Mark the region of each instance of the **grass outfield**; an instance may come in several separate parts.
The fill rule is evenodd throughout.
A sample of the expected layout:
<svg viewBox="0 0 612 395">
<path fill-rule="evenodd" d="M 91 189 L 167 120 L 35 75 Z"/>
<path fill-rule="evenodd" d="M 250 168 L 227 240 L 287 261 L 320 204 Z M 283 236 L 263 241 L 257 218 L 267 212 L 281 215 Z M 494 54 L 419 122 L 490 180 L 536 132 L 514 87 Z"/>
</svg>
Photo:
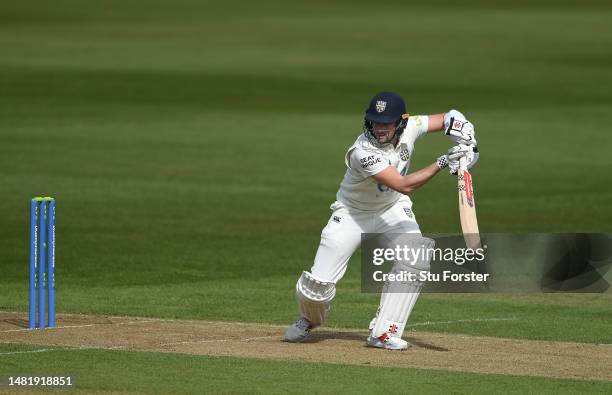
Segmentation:
<svg viewBox="0 0 612 395">
<path fill-rule="evenodd" d="M 151 393 L 272 393 L 378 393 L 383 389 L 400 393 L 410 392 L 417 388 L 419 393 L 438 394 L 442 392 L 463 393 L 525 393 L 537 388 L 538 393 L 609 393 L 612 389 L 612 382 L 541 378 L 506 375 L 491 375 L 418 369 L 403 369 L 391 367 L 376 367 L 333 364 L 315 364 L 281 361 L 266 361 L 253 359 L 189 356 L 175 354 L 94 350 L 68 350 L 62 349 L 36 353 L 11 354 L 9 359 L 5 353 L 37 350 L 13 345 L 0 345 L 0 359 L 7 361 L 0 366 L 0 375 L 22 373 L 40 374 L 41 366 L 45 366 L 44 374 L 73 375 L 77 392 L 102 391 L 137 391 Z"/>
<path fill-rule="evenodd" d="M 60 312 L 240 321 L 285 324 L 295 318 L 294 284 L 301 270 L 309 268 L 344 169 L 343 153 L 361 131 L 363 111 L 370 97 L 379 90 L 396 90 L 405 97 L 410 114 L 427 114 L 459 108 L 475 123 L 481 156 L 473 175 L 481 232 L 612 232 L 612 186 L 609 182 L 612 137 L 606 124 L 611 115 L 612 5 L 599 1 L 465 2 L 434 1 L 419 5 L 400 2 L 373 9 L 371 2 L 266 2 L 228 1 L 214 5 L 196 1 L 104 1 L 83 6 L 75 0 L 6 3 L 0 6 L 0 203 L 0 310 L 27 310 L 28 199 L 47 193 L 57 199 L 57 305 Z M 336 383 L 320 365 L 109 351 L 55 351 L 50 353 L 10 355 L 0 366 L 31 367 L 39 356 L 50 369 L 58 356 L 86 387 L 134 391 L 196 391 L 205 384 L 232 391 L 295 389 L 305 371 L 317 377 L 315 393 L 377 387 L 366 378 L 376 375 L 387 388 L 401 391 L 418 381 L 420 391 L 435 391 L 431 383 L 448 383 L 448 390 L 467 392 L 492 386 L 505 392 L 531 388 L 551 392 L 610 391 L 599 383 L 411 370 L 376 369 L 369 367 L 324 366 L 343 377 Z M 612 298 L 607 295 L 533 295 L 424 295 L 415 307 L 410 329 L 518 338 L 612 344 Z M 411 197 L 423 232 L 460 232 L 455 179 L 442 173 Z M 359 293 L 359 256 L 353 257 L 327 324 L 332 327 L 365 328 L 378 304 L 378 296 Z M 417 143 L 412 170 L 427 165 L 451 146 L 443 135 L 430 135 Z M 149 384 L 137 368 L 145 362 L 160 376 Z M 186 372 L 183 383 L 163 383 L 164 372 Z M 237 380 L 231 365 L 254 382 Z M 89 357 L 104 370 L 87 369 Z"/>
</svg>

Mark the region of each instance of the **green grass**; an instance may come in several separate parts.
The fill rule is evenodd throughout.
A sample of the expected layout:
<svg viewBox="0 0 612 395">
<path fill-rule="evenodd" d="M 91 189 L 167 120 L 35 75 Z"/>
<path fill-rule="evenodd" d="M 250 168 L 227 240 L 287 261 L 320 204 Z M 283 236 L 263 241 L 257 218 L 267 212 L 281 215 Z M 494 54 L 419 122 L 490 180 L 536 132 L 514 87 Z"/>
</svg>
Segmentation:
<svg viewBox="0 0 612 395">
<path fill-rule="evenodd" d="M 286 323 L 296 316 L 293 286 L 300 271 L 309 268 L 344 169 L 343 153 L 361 131 L 363 108 L 375 92 L 392 88 L 405 96 L 411 114 L 442 112 L 456 106 L 475 123 L 482 159 L 473 172 L 480 228 L 484 232 L 611 232 L 612 217 L 609 149 L 612 139 L 606 123 L 611 115 L 612 5 L 601 1 L 433 2 L 414 4 L 395 2 L 372 9 L 372 2 L 289 2 L 107 1 L 83 5 L 73 0 L 4 3 L 0 7 L 0 215 L 0 310 L 26 310 L 29 198 L 45 194 L 57 198 L 57 275 L 59 312 L 73 312 Z M 428 325 L 416 329 L 521 338 L 611 343 L 612 304 L 608 295 L 471 295 L 424 295 L 410 322 L 511 318 L 515 320 Z M 424 232 L 459 232 L 454 178 L 442 174 L 413 195 L 415 213 Z M 377 296 L 360 294 L 356 256 L 340 288 L 328 325 L 365 328 L 378 303 Z M 432 135 L 418 142 L 412 169 L 429 164 L 451 145 L 443 135 Z M 283 375 L 277 391 L 300 380 L 297 371 L 315 367 L 255 362 Z M 87 351 L 100 359 L 158 357 Z M 230 360 L 185 357 L 183 361 L 222 366 Z M 368 387 L 361 368 L 353 367 L 351 380 Z M 426 373 L 401 371 L 413 380 L 425 380 Z M 457 382 L 465 376 L 440 372 Z M 126 379 L 125 388 L 141 388 Z M 497 376 L 488 383 L 503 385 Z"/>
<path fill-rule="evenodd" d="M 327 364 L 320 364 L 235 358 L 194 356 L 160 353 L 107 351 L 99 350 L 60 350 L 30 354 L 1 355 L 2 352 L 13 352 L 22 348 L 12 345 L 0 345 L 0 375 L 10 375 L 41 374 L 41 366 L 45 366 L 44 375 L 71 375 L 75 381 L 75 388 L 78 392 L 99 391 L 134 391 L 150 393 L 334 393 L 376 393 L 382 390 L 403 393 L 417 389 L 419 393 L 431 394 L 443 392 L 462 393 L 489 393 L 493 391 L 507 393 L 522 393 L 536 391 L 540 393 L 608 393 L 612 388 L 611 382 L 557 379 L 489 374 L 479 374 L 418 369 Z"/>
</svg>

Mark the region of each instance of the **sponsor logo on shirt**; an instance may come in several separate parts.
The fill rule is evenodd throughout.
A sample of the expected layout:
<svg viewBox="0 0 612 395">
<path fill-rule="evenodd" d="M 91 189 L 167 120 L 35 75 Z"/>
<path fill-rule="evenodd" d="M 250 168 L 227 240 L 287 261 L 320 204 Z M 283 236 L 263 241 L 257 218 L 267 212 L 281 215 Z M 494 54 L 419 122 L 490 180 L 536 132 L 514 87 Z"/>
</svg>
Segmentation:
<svg viewBox="0 0 612 395">
<path fill-rule="evenodd" d="M 364 168 L 365 169 L 377 163 L 381 163 L 381 158 L 374 155 L 370 155 L 370 156 L 363 158 L 360 159 L 360 163 L 363 169 Z"/>
</svg>

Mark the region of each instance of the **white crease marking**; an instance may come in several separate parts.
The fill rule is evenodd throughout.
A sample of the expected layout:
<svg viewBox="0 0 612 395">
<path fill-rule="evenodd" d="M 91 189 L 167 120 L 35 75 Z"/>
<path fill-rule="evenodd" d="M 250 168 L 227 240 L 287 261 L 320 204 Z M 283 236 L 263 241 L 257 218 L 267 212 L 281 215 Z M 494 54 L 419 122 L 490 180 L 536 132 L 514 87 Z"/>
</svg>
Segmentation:
<svg viewBox="0 0 612 395">
<path fill-rule="evenodd" d="M 159 345 L 163 346 L 167 346 L 187 344 L 195 344 L 213 342 L 225 342 L 233 340 L 246 342 L 264 339 L 272 338 L 276 338 L 281 337 L 278 335 L 271 335 L 267 336 L 264 336 L 247 338 L 243 339 L 209 339 L 195 340 L 175 342 L 163 343 Z"/>
<path fill-rule="evenodd" d="M 93 350 L 112 350 L 125 349 L 125 346 L 101 347 L 90 347 L 84 346 L 82 347 L 67 347 L 49 348 L 33 350 L 24 351 L 4 352 L 0 353 L 0 355 L 5 355 L 26 354 L 37 353 L 57 351 L 70 351 Z"/>
<path fill-rule="evenodd" d="M 0 353 L 0 355 L 7 355 L 24 354 L 35 353 L 39 353 L 57 350 L 55 349 L 39 349 L 35 350 L 21 351 L 10 352 L 6 352 Z"/>
<path fill-rule="evenodd" d="M 268 336 L 265 336 L 255 337 L 243 339 L 240 341 L 245 341 L 245 342 L 257 340 L 272 338 L 278 338 L 281 336 L 277 335 L 272 335 Z"/>
<path fill-rule="evenodd" d="M 192 340 L 176 342 L 162 343 L 161 342 L 160 346 L 170 346 L 174 345 L 191 344 L 201 343 L 216 342 L 226 342 L 231 340 L 233 339 L 204 339 L 200 340 Z"/>
<path fill-rule="evenodd" d="M 143 323 L 162 322 L 158 320 L 139 320 L 137 321 L 117 322 L 95 323 L 91 324 L 75 325 L 71 325 L 59 326 L 52 328 L 47 328 L 43 329 L 44 331 L 64 329 L 78 328 L 82 328 L 98 326 L 107 325 L 115 326 L 124 325 L 129 325 Z M 6 330 L 0 331 L 0 333 L 19 332 L 36 332 L 42 329 L 37 328 L 33 329 L 27 328 L 23 328 L 19 329 Z"/>
<path fill-rule="evenodd" d="M 467 319 L 463 320 L 443 321 L 428 321 L 417 323 L 406 325 L 406 327 L 427 326 L 431 325 L 460 323 L 475 322 L 500 321 L 510 321 L 517 320 L 517 318 L 512 317 L 510 318 L 495 318 Z"/>
</svg>

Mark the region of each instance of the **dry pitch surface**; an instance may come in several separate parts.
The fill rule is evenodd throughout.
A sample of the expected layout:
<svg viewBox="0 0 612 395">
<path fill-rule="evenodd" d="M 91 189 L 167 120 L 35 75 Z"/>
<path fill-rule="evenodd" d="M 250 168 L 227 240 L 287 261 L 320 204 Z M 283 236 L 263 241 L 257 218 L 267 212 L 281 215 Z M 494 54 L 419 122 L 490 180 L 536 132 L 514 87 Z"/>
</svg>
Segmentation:
<svg viewBox="0 0 612 395">
<path fill-rule="evenodd" d="M 612 380 L 612 346 L 580 343 L 523 340 L 410 331 L 404 336 L 413 346 L 402 352 L 365 348 L 366 331 L 329 328 L 320 328 L 314 331 L 310 340 L 302 344 L 289 344 L 281 341 L 285 327 L 250 323 L 182 320 L 64 314 L 58 316 L 58 328 L 41 331 L 25 329 L 27 314 L 20 312 L 0 312 L 0 342 L 39 345 L 41 349 L 22 352 L 45 352 L 46 347 L 68 349 L 103 349 L 164 352 L 217 356 L 225 356 L 363 365 L 424 368 L 481 373 L 491 373 L 596 380 Z"/>
</svg>

